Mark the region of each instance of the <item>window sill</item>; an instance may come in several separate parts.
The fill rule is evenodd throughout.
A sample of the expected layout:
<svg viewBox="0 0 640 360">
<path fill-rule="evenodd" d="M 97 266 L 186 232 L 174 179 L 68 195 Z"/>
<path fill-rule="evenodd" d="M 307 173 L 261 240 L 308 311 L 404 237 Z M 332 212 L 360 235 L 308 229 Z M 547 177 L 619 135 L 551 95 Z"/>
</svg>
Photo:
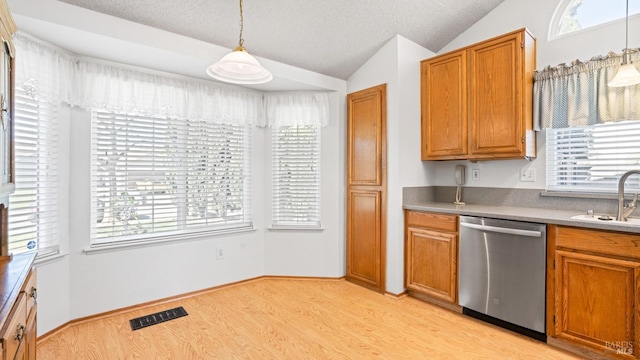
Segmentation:
<svg viewBox="0 0 640 360">
<path fill-rule="evenodd" d="M 43 256 L 41 257 L 37 257 L 34 262 L 34 265 L 38 266 L 42 265 L 46 265 L 53 262 L 60 260 L 63 258 L 68 256 L 68 253 L 64 253 L 54 252 L 56 253 L 51 253 Z"/>
<path fill-rule="evenodd" d="M 138 248 L 155 246 L 181 242 L 200 240 L 204 239 L 206 237 L 214 237 L 230 235 L 253 232 L 257 230 L 254 226 L 235 229 L 231 229 L 198 233 L 194 233 L 181 235 L 160 237 L 142 240 L 134 240 L 106 243 L 92 244 L 84 249 L 83 248 L 83 253 L 87 255 Z"/>
<path fill-rule="evenodd" d="M 302 226 L 272 226 L 267 228 L 268 231 L 278 232 L 279 231 L 289 232 L 290 231 L 311 232 L 320 232 L 324 231 L 324 227 Z"/>
</svg>

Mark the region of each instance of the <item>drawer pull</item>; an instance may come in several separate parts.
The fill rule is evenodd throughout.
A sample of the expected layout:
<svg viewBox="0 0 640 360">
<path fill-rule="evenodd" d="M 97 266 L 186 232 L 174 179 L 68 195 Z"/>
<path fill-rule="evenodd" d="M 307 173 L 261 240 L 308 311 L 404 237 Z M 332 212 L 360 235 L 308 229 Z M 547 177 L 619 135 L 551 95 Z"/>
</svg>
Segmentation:
<svg viewBox="0 0 640 360">
<path fill-rule="evenodd" d="M 29 295 L 31 297 L 35 300 L 37 300 L 37 289 L 34 287 L 32 287 L 30 292 Z"/>
<path fill-rule="evenodd" d="M 25 329 L 26 329 L 24 325 L 18 325 L 16 329 L 16 332 L 13 339 L 20 342 L 23 338 L 25 333 Z"/>
</svg>

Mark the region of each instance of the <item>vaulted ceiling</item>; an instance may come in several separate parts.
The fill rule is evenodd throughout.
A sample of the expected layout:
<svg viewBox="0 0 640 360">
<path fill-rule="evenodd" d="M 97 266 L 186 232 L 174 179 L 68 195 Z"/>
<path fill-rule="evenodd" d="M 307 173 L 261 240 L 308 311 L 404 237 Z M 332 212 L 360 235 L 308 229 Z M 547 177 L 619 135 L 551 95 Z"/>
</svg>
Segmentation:
<svg viewBox="0 0 640 360">
<path fill-rule="evenodd" d="M 498 5 L 505 0 L 466 0 L 462 1 L 440 0 L 369 0 L 365 1 L 329 0 L 243 0 L 245 47 L 254 55 L 345 80 L 352 74 L 386 42 L 398 34 L 434 52 L 438 51 Z M 239 28 L 239 0 L 60 0 L 67 3 L 232 49 L 238 44 Z"/>
</svg>

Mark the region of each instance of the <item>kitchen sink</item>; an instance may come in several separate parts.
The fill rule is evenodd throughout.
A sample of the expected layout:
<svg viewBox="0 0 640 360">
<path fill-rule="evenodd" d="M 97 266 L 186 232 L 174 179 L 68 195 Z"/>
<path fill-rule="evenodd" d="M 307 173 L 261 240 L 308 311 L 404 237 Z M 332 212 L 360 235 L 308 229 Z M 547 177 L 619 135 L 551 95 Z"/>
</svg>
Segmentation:
<svg viewBox="0 0 640 360">
<path fill-rule="evenodd" d="M 626 225 L 635 226 L 640 225 L 640 218 L 627 218 L 627 221 L 625 222 L 615 220 L 615 215 L 597 214 L 593 215 L 585 214 L 577 215 L 571 217 L 571 219 L 578 220 L 596 222 L 600 222 L 613 223 L 621 225 Z"/>
</svg>

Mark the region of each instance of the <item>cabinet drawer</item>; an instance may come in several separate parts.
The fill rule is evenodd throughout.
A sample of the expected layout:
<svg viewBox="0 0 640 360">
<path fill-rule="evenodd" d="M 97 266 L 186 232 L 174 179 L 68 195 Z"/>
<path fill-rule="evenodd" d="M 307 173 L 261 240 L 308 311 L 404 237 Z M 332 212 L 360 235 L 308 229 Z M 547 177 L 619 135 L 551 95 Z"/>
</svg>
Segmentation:
<svg viewBox="0 0 640 360">
<path fill-rule="evenodd" d="M 26 329 L 26 298 L 24 294 L 20 293 L 7 320 L 7 324 L 2 333 L 2 341 L 5 354 L 5 359 L 14 359 L 15 355 L 19 348 L 22 341 L 23 341 Z"/>
<path fill-rule="evenodd" d="M 37 297 L 37 272 L 34 267 L 30 272 L 24 285 L 22 291 L 25 295 L 27 307 L 26 312 L 27 310 L 27 315 L 31 314 L 31 313 L 36 305 Z"/>
<path fill-rule="evenodd" d="M 634 234 L 570 227 L 556 226 L 555 234 L 556 240 L 556 246 L 578 250 L 589 251 L 604 254 L 614 255 L 631 258 L 640 259 L 640 235 Z"/>
<path fill-rule="evenodd" d="M 425 228 L 441 230 L 453 232 L 457 232 L 458 226 L 458 219 L 456 215 L 410 211 L 406 211 L 406 221 L 408 226 L 416 226 Z"/>
</svg>

